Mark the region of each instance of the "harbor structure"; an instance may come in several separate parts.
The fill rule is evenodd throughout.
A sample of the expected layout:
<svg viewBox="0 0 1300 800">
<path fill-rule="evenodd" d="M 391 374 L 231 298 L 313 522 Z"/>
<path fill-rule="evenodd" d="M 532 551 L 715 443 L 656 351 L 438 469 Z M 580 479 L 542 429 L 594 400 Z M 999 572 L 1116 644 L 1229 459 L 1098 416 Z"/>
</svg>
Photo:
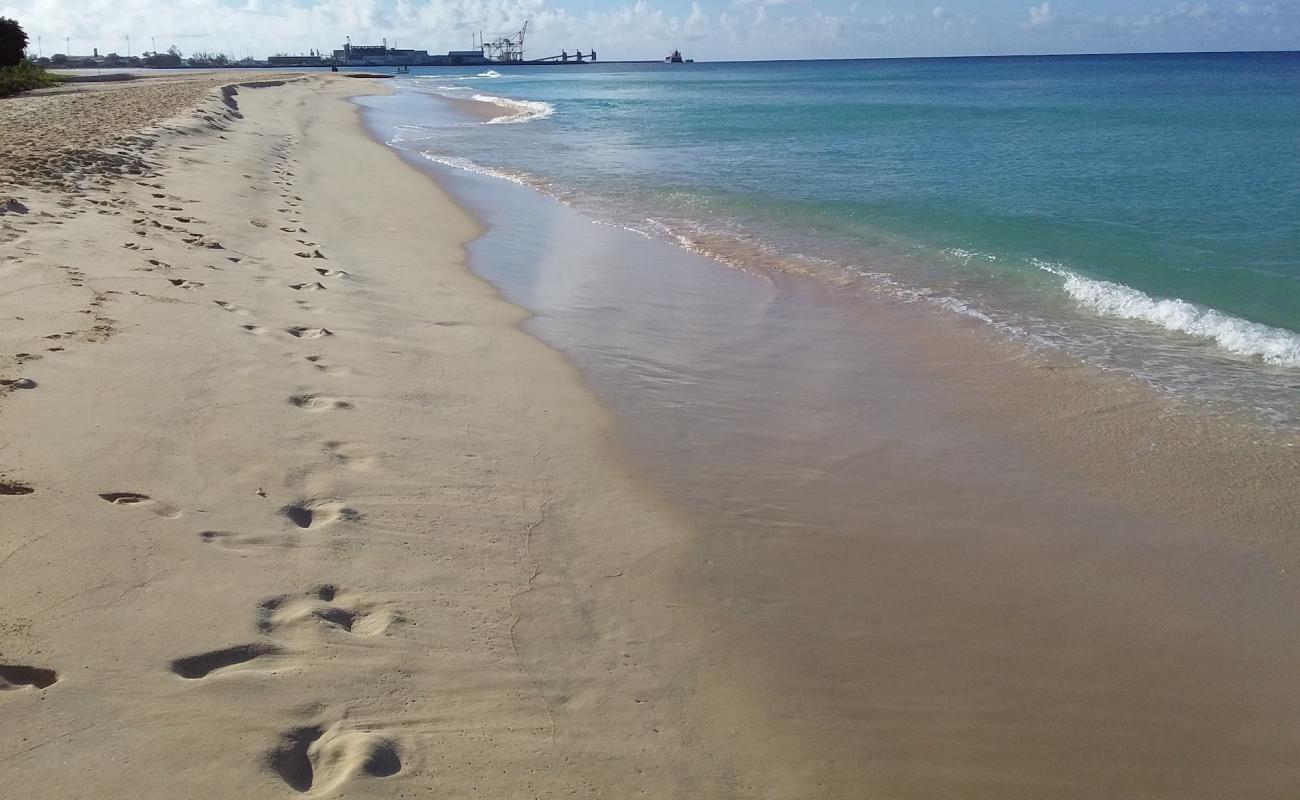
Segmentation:
<svg viewBox="0 0 1300 800">
<path fill-rule="evenodd" d="M 527 59 L 524 54 L 524 46 L 529 24 L 527 20 L 519 31 L 487 41 L 480 35 L 475 41 L 475 48 L 467 50 L 452 50 L 444 54 L 432 54 L 424 50 L 390 48 L 386 38 L 378 45 L 353 45 L 349 38 L 341 48 L 333 51 L 332 63 L 341 66 L 360 67 L 465 66 L 500 64 L 512 65 L 567 64 L 588 64 L 596 61 L 596 52 L 593 48 L 588 55 L 580 50 L 539 58 Z M 305 66 L 308 64 L 292 64 L 296 66 Z"/>
<path fill-rule="evenodd" d="M 309 55 L 295 55 L 279 54 L 267 57 L 268 66 L 279 67 L 315 67 L 326 66 L 328 62 L 322 55 L 313 53 Z"/>
<path fill-rule="evenodd" d="M 452 50 L 445 54 L 431 54 L 425 50 L 389 48 L 386 37 L 380 45 L 353 45 L 349 39 L 341 49 L 333 50 L 333 62 L 341 66 L 375 67 L 380 66 L 440 66 L 481 65 L 491 63 L 482 50 Z"/>
</svg>

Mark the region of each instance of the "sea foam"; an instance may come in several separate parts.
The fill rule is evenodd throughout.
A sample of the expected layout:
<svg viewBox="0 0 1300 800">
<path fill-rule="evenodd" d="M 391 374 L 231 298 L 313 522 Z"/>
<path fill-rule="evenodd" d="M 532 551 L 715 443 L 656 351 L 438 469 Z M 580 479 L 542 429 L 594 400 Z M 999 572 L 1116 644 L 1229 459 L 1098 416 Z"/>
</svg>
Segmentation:
<svg viewBox="0 0 1300 800">
<path fill-rule="evenodd" d="M 1258 358 L 1267 363 L 1287 367 L 1300 367 L 1300 334 L 1250 321 L 1179 299 L 1154 298 L 1137 289 L 1109 281 L 1089 279 L 1055 265 L 1039 263 L 1039 268 L 1062 277 L 1064 291 L 1081 306 L 1105 316 L 1143 321 L 1174 331 L 1212 340 L 1221 348 L 1237 355 Z"/>
<path fill-rule="evenodd" d="M 466 158 L 440 155 L 421 151 L 420 155 L 427 160 L 448 167 L 504 180 L 523 186 L 535 186 L 535 184 L 522 174 L 483 165 Z"/>
<path fill-rule="evenodd" d="M 511 113 L 489 120 L 487 124 L 512 124 L 536 121 L 551 116 L 556 109 L 552 104 L 540 101 L 519 100 L 515 99 L 483 94 L 474 94 L 471 98 L 477 101 L 494 104 L 506 109 Z"/>
</svg>

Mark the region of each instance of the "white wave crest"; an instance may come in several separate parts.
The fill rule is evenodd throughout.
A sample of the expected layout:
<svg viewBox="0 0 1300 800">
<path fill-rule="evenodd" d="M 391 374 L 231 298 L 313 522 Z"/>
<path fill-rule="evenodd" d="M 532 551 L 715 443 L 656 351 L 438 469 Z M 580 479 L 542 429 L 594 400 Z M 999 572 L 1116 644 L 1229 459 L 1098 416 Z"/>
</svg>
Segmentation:
<svg viewBox="0 0 1300 800">
<path fill-rule="evenodd" d="M 1055 265 L 1040 263 L 1039 268 L 1064 278 L 1063 288 L 1068 295 L 1082 306 L 1106 316 L 1143 321 L 1174 331 L 1213 340 L 1218 346 L 1234 354 L 1258 358 L 1267 363 L 1288 367 L 1300 367 L 1300 335 L 1286 330 L 1252 322 L 1182 300 L 1154 298 L 1132 287 L 1107 281 L 1088 279 Z"/>
<path fill-rule="evenodd" d="M 521 185 L 532 186 L 533 184 L 522 175 L 486 166 L 463 157 L 445 156 L 429 153 L 420 153 L 422 157 L 434 163 L 476 174 L 497 178 Z"/>
<path fill-rule="evenodd" d="M 477 74 L 476 77 L 483 78 L 496 78 L 503 77 L 501 74 L 494 70 L 489 69 L 489 70 Z"/>
<path fill-rule="evenodd" d="M 536 121 L 550 116 L 555 112 L 555 108 L 552 104 L 540 101 L 520 100 L 476 93 L 472 99 L 481 102 L 494 104 L 506 109 L 509 113 L 489 120 L 486 124 L 515 124 Z"/>
<path fill-rule="evenodd" d="M 975 260 L 980 260 L 993 262 L 998 260 L 997 256 L 992 255 L 969 250 L 961 248 L 949 248 L 941 251 L 961 261 L 964 265 L 968 265 Z"/>
</svg>

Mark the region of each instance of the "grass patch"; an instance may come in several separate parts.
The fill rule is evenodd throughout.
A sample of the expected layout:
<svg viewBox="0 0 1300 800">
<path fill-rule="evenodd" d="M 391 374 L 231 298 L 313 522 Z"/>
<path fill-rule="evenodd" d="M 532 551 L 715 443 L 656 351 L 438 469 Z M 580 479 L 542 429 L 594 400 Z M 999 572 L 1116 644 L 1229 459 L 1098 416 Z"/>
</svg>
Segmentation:
<svg viewBox="0 0 1300 800">
<path fill-rule="evenodd" d="M 62 78 L 50 73 L 30 62 L 24 61 L 15 66 L 0 68 L 0 97 L 5 97 L 29 90 L 53 86 L 61 82 Z"/>
</svg>

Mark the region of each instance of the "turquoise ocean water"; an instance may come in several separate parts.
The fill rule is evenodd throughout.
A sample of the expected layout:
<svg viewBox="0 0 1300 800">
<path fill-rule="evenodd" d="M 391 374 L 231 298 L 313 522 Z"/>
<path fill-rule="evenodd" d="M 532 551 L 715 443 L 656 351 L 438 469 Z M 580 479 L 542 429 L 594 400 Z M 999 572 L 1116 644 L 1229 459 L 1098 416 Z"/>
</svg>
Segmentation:
<svg viewBox="0 0 1300 800">
<path fill-rule="evenodd" d="M 1137 375 L 1163 391 L 1207 400 L 1209 407 L 1244 407 L 1275 426 L 1300 426 L 1300 54 L 1206 54 L 751 63 L 419 70 L 397 83 L 410 96 L 392 142 L 439 163 L 525 183 L 570 203 L 594 218 L 708 253 L 733 266 L 798 272 L 973 318 L 1035 345 L 1057 347 L 1098 366 Z M 489 100 L 502 110 L 491 123 L 426 114 L 421 95 Z"/>
</svg>

